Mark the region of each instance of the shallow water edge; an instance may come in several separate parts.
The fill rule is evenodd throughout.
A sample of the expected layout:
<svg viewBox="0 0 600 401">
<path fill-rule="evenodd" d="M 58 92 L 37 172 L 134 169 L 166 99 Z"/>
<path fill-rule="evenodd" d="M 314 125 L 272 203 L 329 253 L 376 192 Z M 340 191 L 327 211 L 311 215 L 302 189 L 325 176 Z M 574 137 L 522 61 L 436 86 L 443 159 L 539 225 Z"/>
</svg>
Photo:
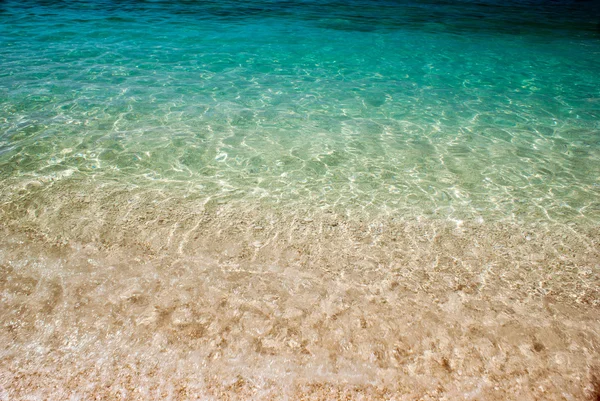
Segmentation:
<svg viewBox="0 0 600 401">
<path fill-rule="evenodd" d="M 26 203 L 3 203 L 0 249 L 2 308 L 0 382 L 7 399 L 38 397 L 46 399 L 92 398 L 113 399 L 361 399 L 584 399 L 592 389 L 590 379 L 599 357 L 600 244 L 597 226 L 536 223 L 453 221 L 383 216 L 345 216 L 334 211 L 278 210 L 222 205 L 193 209 L 186 203 L 160 205 L 154 209 L 120 209 L 88 200 L 87 207 L 31 215 Z"/>
</svg>

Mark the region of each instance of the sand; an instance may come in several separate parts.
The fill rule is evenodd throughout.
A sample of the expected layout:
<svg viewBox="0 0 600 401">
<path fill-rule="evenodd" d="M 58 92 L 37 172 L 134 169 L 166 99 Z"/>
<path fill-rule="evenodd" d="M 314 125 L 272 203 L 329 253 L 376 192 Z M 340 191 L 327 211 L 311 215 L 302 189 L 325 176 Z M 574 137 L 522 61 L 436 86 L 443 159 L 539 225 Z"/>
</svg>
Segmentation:
<svg viewBox="0 0 600 401">
<path fill-rule="evenodd" d="M 289 209 L 254 205 L 226 204 L 163 196 L 137 196 L 135 192 L 115 191 L 100 199 L 63 187 L 41 189 L 3 195 L 0 211 L 0 400 L 85 400 L 89 399 L 164 400 L 282 399 L 509 400 L 597 400 L 600 351 L 600 229 L 594 224 L 471 220 L 453 221 L 439 218 L 345 213 L 325 208 Z"/>
</svg>

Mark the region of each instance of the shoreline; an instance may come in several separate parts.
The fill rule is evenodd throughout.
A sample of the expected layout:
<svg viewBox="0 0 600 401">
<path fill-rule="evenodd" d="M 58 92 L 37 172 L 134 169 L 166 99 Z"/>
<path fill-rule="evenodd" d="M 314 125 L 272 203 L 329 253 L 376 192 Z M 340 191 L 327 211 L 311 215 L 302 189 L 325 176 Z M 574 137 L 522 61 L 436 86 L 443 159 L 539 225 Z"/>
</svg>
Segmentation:
<svg viewBox="0 0 600 401">
<path fill-rule="evenodd" d="M 68 215 L 23 227 L 3 225 L 0 252 L 3 320 L 1 386 L 12 399 L 35 395 L 50 399 L 64 399 L 72 396 L 138 399 L 158 398 L 273 399 L 285 398 L 324 399 L 365 398 L 372 399 L 547 399 L 585 399 L 600 355 L 600 323 L 596 317 L 600 300 L 600 249 L 598 228 L 547 224 L 489 223 L 391 219 L 352 219 L 338 214 L 241 210 L 223 205 L 191 215 L 175 213 L 169 225 L 163 210 L 143 221 L 132 217 L 131 224 L 111 224 L 99 214 L 96 237 L 71 222 Z M 51 237 L 47 223 L 64 224 L 61 235 Z"/>
<path fill-rule="evenodd" d="M 600 401 L 600 105 L 597 21 L 591 2 L 459 1 L 343 2 L 211 1 L 77 2 L 0 0 L 0 193 L 0 400 L 383 400 Z"/>
</svg>

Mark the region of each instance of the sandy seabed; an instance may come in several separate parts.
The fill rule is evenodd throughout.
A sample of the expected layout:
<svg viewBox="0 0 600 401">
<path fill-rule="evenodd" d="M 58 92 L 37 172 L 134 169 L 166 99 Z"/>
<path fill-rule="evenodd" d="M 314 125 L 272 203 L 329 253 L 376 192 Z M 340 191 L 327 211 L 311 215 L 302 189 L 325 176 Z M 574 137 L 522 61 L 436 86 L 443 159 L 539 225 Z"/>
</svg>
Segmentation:
<svg viewBox="0 0 600 401">
<path fill-rule="evenodd" d="M 447 221 L 441 219 L 349 216 L 330 210 L 282 210 L 185 203 L 169 200 L 145 203 L 95 201 L 71 192 L 43 192 L 3 201 L 0 208 L 0 400 L 175 400 L 278 399 L 515 400 L 597 400 L 600 393 L 600 307 L 600 227 L 580 224 Z"/>
</svg>

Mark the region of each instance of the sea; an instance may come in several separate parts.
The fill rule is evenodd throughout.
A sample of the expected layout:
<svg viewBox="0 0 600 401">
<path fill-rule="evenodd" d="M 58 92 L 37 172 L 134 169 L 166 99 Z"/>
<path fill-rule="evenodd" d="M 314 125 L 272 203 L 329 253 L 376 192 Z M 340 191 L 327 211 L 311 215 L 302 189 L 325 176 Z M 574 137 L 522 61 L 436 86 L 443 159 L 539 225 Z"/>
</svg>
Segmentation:
<svg viewBox="0 0 600 401">
<path fill-rule="evenodd" d="M 600 396 L 600 26 L 600 4 L 583 0 L 137 0 L 2 0 L 0 8 L 0 400 L 34 399 L 219 400 L 225 399 L 576 400 Z"/>
</svg>

